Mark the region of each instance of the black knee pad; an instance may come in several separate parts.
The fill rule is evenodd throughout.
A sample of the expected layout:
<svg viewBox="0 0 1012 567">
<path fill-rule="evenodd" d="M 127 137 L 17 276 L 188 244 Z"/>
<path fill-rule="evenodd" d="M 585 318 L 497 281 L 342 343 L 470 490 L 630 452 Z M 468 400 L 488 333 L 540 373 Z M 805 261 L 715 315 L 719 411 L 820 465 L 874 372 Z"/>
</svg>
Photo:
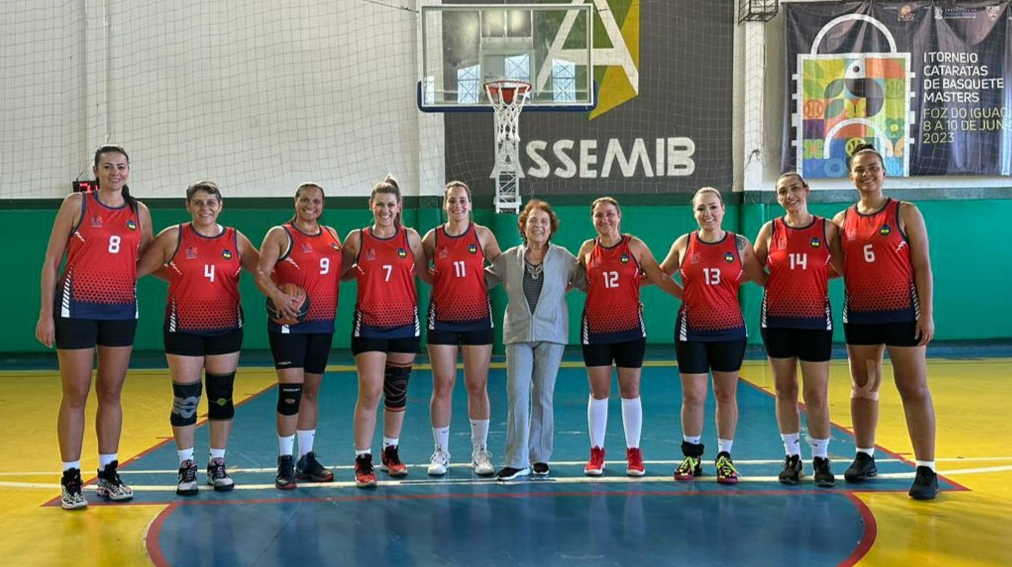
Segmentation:
<svg viewBox="0 0 1012 567">
<path fill-rule="evenodd" d="M 227 374 L 214 374 L 205 371 L 206 392 L 208 404 L 208 420 L 231 420 L 234 416 L 234 409 L 233 396 L 235 372 Z"/>
<path fill-rule="evenodd" d="M 278 384 L 278 396 L 277 411 L 280 415 L 287 416 L 294 416 L 298 415 L 302 394 L 303 384 L 299 383 L 292 383 L 290 384 Z"/>
<path fill-rule="evenodd" d="M 202 391 L 202 386 L 199 381 L 189 384 L 181 384 L 173 382 L 172 385 L 174 400 L 170 416 L 170 425 L 177 427 L 194 425 L 197 420 L 197 413 Z"/>
<path fill-rule="evenodd" d="M 384 383 L 385 410 L 400 412 L 405 410 L 407 389 L 410 375 L 412 370 L 411 366 L 393 366 L 388 364 L 385 368 Z"/>
<path fill-rule="evenodd" d="M 696 458 L 700 458 L 703 454 L 705 447 L 703 444 L 694 444 L 683 441 L 681 445 L 681 449 L 684 456 Z"/>
</svg>

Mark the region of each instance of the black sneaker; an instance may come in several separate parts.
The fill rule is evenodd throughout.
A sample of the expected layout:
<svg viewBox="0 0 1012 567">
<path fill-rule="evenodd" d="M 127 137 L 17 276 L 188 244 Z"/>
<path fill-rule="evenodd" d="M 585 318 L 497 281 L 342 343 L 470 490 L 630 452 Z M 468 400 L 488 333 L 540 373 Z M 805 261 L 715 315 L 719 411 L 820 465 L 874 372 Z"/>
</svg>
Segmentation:
<svg viewBox="0 0 1012 567">
<path fill-rule="evenodd" d="M 547 476 L 550 472 L 550 468 L 548 463 L 538 462 L 533 464 L 532 468 L 533 470 L 533 474 L 539 476 Z"/>
<path fill-rule="evenodd" d="M 288 490 L 296 488 L 297 485 L 295 480 L 294 465 L 294 457 L 291 455 L 283 455 L 278 457 L 278 470 L 275 481 L 276 488 L 282 490 Z"/>
<path fill-rule="evenodd" d="M 800 483 L 800 480 L 803 475 L 803 466 L 799 455 L 789 455 L 785 457 L 783 469 L 779 474 L 778 479 L 781 484 L 788 485 L 796 485 Z"/>
<path fill-rule="evenodd" d="M 497 473 L 496 478 L 501 481 L 513 480 L 521 476 L 526 476 L 530 474 L 530 469 L 526 468 L 521 469 L 510 467 L 505 467 Z"/>
<path fill-rule="evenodd" d="M 334 480 L 334 475 L 332 471 L 326 468 L 318 461 L 314 452 L 308 452 L 299 459 L 296 465 L 295 474 L 296 479 L 315 482 L 330 482 Z"/>
<path fill-rule="evenodd" d="M 176 494 L 182 496 L 192 496 L 198 494 L 197 467 L 192 460 L 185 460 L 180 465 L 178 470 Z"/>
<path fill-rule="evenodd" d="M 83 483 L 81 478 L 80 469 L 75 468 L 64 471 L 61 481 L 61 507 L 66 510 L 73 510 L 87 507 L 88 504 L 82 493 L 82 487 Z"/>
<path fill-rule="evenodd" d="M 846 481 L 852 483 L 857 483 L 877 476 L 877 468 L 873 457 L 863 452 L 857 452 L 854 460 L 845 472 L 844 475 Z"/>
<path fill-rule="evenodd" d="M 112 501 L 127 501 L 133 499 L 133 493 L 132 489 L 123 483 L 118 473 L 118 461 L 114 461 L 105 466 L 104 470 L 98 471 L 97 491 L 98 495 Z"/>
<path fill-rule="evenodd" d="M 908 493 L 911 497 L 917 500 L 932 500 L 936 498 L 939 489 L 936 473 L 926 466 L 917 466 L 915 479 Z"/>
<path fill-rule="evenodd" d="M 814 483 L 817 487 L 822 487 L 826 488 L 835 486 L 835 477 L 831 470 L 829 459 L 825 458 L 816 457 L 813 459 Z"/>
</svg>

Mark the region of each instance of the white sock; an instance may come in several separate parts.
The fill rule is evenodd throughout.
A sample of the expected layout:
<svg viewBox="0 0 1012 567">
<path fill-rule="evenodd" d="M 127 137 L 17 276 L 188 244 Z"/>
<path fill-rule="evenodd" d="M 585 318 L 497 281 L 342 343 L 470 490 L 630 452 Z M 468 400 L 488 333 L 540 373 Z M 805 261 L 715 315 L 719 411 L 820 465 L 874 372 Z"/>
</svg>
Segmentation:
<svg viewBox="0 0 1012 567">
<path fill-rule="evenodd" d="M 800 455 L 800 437 L 798 432 L 792 433 L 781 433 L 781 437 L 783 441 L 786 456 L 793 456 Z"/>
<path fill-rule="evenodd" d="M 81 465 L 79 459 L 78 461 L 62 462 L 63 471 L 67 471 L 73 469 L 80 470 Z"/>
<path fill-rule="evenodd" d="M 490 419 L 470 419 L 472 447 L 474 451 L 483 450 L 486 448 Z"/>
<path fill-rule="evenodd" d="M 935 461 L 925 461 L 917 460 L 915 462 L 918 467 L 924 466 L 929 468 L 932 472 L 936 472 L 935 465 Z"/>
<path fill-rule="evenodd" d="M 642 406 L 640 397 L 632 399 L 622 399 L 622 415 L 627 448 L 639 448 L 642 426 Z"/>
<path fill-rule="evenodd" d="M 722 439 L 718 438 L 718 452 L 725 452 L 729 454 L 731 453 L 731 449 L 733 445 L 733 440 L 726 439 Z"/>
<path fill-rule="evenodd" d="M 590 395 L 588 403 L 588 427 L 590 434 L 591 447 L 604 447 L 604 442 L 607 428 L 608 408 L 608 399 L 599 400 Z"/>
<path fill-rule="evenodd" d="M 210 448 L 209 453 L 209 460 L 218 459 L 224 460 L 225 456 L 226 449 L 223 448 L 221 449 Z"/>
<path fill-rule="evenodd" d="M 294 447 L 295 439 L 295 435 L 285 437 L 278 435 L 279 449 L 279 454 L 282 456 L 292 456 Z"/>
<path fill-rule="evenodd" d="M 188 460 L 193 461 L 194 448 L 192 447 L 187 449 L 177 450 L 177 454 L 180 464 Z"/>
<path fill-rule="evenodd" d="M 690 444 L 697 445 L 701 444 L 701 435 L 689 436 L 683 435 L 683 441 Z"/>
<path fill-rule="evenodd" d="M 810 438 L 809 442 L 812 452 L 813 459 L 815 457 L 826 459 L 828 458 L 828 445 L 830 440 L 829 438 L 823 439 L 818 439 Z"/>
<path fill-rule="evenodd" d="M 99 469 L 104 470 L 106 466 L 114 461 L 118 461 L 117 453 L 110 454 L 99 454 Z"/>
<path fill-rule="evenodd" d="M 316 429 L 312 429 L 310 430 L 297 430 L 298 445 L 300 458 L 313 450 Z"/>
<path fill-rule="evenodd" d="M 356 449 L 355 454 L 356 452 L 356 458 L 359 457 L 366 455 L 370 455 L 371 453 L 371 449 L 367 448 L 368 449 Z"/>
<path fill-rule="evenodd" d="M 384 449 L 390 446 L 398 446 L 399 438 L 394 438 L 383 436 L 383 445 Z"/>
<path fill-rule="evenodd" d="M 440 449 L 446 451 L 448 446 L 449 438 L 449 426 L 445 427 L 432 427 L 432 433 L 434 444 L 437 450 Z M 386 445 L 386 441 L 384 441 L 384 445 Z"/>
<path fill-rule="evenodd" d="M 864 453 L 871 457 L 874 457 L 875 450 L 874 447 L 870 448 L 862 448 L 858 447 L 857 449 L 856 447 L 856 453 Z"/>
</svg>

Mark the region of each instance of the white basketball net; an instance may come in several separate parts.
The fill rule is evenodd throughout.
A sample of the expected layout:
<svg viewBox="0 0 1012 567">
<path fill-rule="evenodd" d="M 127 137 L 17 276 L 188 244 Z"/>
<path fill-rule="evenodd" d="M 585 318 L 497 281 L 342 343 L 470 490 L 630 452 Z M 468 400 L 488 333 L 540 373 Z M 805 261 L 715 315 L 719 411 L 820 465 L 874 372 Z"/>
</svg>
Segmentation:
<svg viewBox="0 0 1012 567">
<path fill-rule="evenodd" d="M 531 87 L 530 82 L 503 80 L 485 83 L 484 87 L 489 103 L 493 107 L 496 129 L 496 138 L 497 142 L 511 141 L 515 142 L 519 141 L 517 130 L 519 117 L 530 92 Z"/>
</svg>

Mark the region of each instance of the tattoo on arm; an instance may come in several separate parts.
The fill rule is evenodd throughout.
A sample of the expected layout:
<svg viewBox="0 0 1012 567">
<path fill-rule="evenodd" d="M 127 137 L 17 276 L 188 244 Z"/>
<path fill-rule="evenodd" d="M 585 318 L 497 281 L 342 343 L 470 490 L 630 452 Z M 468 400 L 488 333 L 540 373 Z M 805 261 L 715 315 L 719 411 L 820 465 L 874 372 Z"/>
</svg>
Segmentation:
<svg viewBox="0 0 1012 567">
<path fill-rule="evenodd" d="M 740 235 L 736 235 L 736 243 L 738 251 L 742 251 L 744 250 L 746 245 L 746 241 L 744 237 Z"/>
</svg>

